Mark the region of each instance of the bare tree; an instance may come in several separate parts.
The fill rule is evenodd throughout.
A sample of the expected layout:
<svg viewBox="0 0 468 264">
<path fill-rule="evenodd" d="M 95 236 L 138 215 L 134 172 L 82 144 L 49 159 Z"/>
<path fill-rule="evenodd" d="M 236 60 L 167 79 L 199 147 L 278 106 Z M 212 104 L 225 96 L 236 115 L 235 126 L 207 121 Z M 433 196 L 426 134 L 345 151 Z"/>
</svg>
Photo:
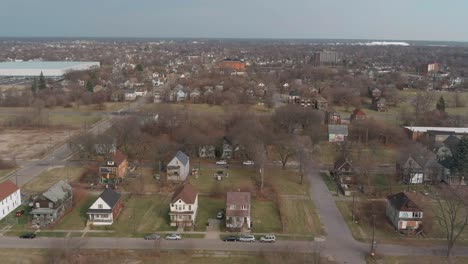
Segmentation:
<svg viewBox="0 0 468 264">
<path fill-rule="evenodd" d="M 450 187 L 445 187 L 440 190 L 435 192 L 435 198 L 436 202 L 435 213 L 437 220 L 439 224 L 444 230 L 446 235 L 447 243 L 447 256 L 450 260 L 453 248 L 457 240 L 464 230 L 468 223 L 468 206 L 461 196 L 455 190 Z"/>
</svg>

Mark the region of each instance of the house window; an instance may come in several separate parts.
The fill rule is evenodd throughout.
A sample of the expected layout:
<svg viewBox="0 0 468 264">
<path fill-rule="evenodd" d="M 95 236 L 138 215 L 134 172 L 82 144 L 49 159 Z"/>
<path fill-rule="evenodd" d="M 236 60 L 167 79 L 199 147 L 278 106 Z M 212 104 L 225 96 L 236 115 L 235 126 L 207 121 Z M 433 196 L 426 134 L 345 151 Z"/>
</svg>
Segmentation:
<svg viewBox="0 0 468 264">
<path fill-rule="evenodd" d="M 50 203 L 48 204 L 49 208 L 53 208 L 53 203 L 52 202 L 48 202 Z"/>
<path fill-rule="evenodd" d="M 98 209 L 102 209 L 103 207 L 103 205 L 102 204 L 98 204 Z"/>
<path fill-rule="evenodd" d="M 422 218 L 422 212 L 413 212 L 413 218 Z"/>
<path fill-rule="evenodd" d="M 192 220 L 192 216 L 190 215 L 188 215 L 188 219 L 191 220 Z"/>
<path fill-rule="evenodd" d="M 242 209 L 244 210 L 247 210 L 247 205 L 242 205 Z"/>
<path fill-rule="evenodd" d="M 38 201 L 36 204 L 36 208 L 40 208 L 40 203 Z"/>
<path fill-rule="evenodd" d="M 190 212 L 191 210 L 191 205 L 188 206 L 189 210 Z"/>
<path fill-rule="evenodd" d="M 236 209 L 236 206 L 234 205 L 229 205 L 229 209 L 234 210 Z"/>
</svg>

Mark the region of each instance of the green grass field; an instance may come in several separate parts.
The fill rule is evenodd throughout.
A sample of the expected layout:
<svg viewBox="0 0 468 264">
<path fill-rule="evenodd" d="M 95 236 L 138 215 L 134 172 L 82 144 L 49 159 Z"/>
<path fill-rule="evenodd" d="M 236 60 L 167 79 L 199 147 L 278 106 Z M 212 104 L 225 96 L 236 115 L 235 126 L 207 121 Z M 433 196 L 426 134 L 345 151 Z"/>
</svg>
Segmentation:
<svg viewBox="0 0 468 264">
<path fill-rule="evenodd" d="M 276 206 L 273 202 L 269 201 L 264 201 L 254 200 L 251 205 L 251 216 L 253 222 L 252 231 L 256 233 L 276 233 L 281 231 L 281 224 L 280 219 L 279 212 Z"/>
<path fill-rule="evenodd" d="M 230 190 L 236 190 L 239 188 L 243 189 L 246 188 L 253 188 L 254 184 L 253 178 L 256 177 L 256 172 L 253 170 L 240 167 L 241 168 L 234 168 L 231 166 L 229 170 L 224 169 L 220 166 L 219 168 L 210 168 L 202 167 L 200 172 L 198 178 L 192 177 L 190 181 L 197 189 L 200 192 L 208 193 L 213 192 L 217 192 L 224 193 Z M 219 170 L 223 170 L 228 176 L 223 178 L 223 180 L 219 181 L 214 178 L 214 174 Z"/>
<path fill-rule="evenodd" d="M 195 227 L 195 231 L 206 231 L 206 226 L 208 219 L 212 218 L 212 219 L 216 218 L 217 212 L 221 209 L 226 207 L 224 199 L 218 198 L 213 198 L 206 196 L 200 196 L 199 194 L 198 209 L 196 219 Z M 223 225 L 223 223 L 220 224 Z"/>
<path fill-rule="evenodd" d="M 315 210 L 315 208 L 311 200 L 297 200 L 283 199 L 282 203 L 285 210 L 286 218 L 286 228 L 285 233 L 297 234 L 310 235 L 323 235 L 325 233 L 319 218 Z"/>
<path fill-rule="evenodd" d="M 89 208 L 94 202 L 96 200 L 97 196 L 90 195 L 85 197 L 81 200 L 74 206 L 72 211 L 65 216 L 62 220 L 54 229 L 67 230 L 80 230 L 86 227 L 87 216 L 86 213 Z"/>
</svg>

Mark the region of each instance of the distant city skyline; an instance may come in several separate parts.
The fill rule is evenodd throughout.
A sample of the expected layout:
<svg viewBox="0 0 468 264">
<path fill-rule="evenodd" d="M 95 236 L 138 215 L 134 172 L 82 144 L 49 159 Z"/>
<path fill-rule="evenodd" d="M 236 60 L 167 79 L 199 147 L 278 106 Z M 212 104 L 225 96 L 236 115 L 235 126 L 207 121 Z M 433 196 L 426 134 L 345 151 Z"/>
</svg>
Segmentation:
<svg viewBox="0 0 468 264">
<path fill-rule="evenodd" d="M 468 23 L 468 16 L 464 15 L 468 7 L 468 1 L 452 0 L 448 2 L 431 0 L 395 0 L 391 1 L 357 0 L 352 1 L 342 0 L 302 0 L 280 1 L 240 0 L 233 2 L 214 0 L 177 0 L 167 1 L 141 0 L 137 1 L 121 0 L 86 0 L 74 1 L 52 0 L 45 1 L 27 0 L 3 0 L 0 12 L 0 37 L 80 37 L 189 38 L 249 38 L 344 39 L 410 40 L 468 41 L 465 27 Z"/>
</svg>

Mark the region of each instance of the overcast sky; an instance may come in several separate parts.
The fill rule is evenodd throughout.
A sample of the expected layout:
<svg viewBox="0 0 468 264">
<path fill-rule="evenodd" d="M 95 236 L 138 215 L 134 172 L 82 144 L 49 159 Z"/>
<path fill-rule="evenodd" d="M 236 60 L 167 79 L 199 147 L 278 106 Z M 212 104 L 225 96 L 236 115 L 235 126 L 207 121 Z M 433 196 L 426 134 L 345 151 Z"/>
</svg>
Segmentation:
<svg viewBox="0 0 468 264">
<path fill-rule="evenodd" d="M 0 0 L 0 36 L 41 37 L 197 37 L 224 38 L 326 38 L 371 39 L 429 40 L 441 40 L 468 41 L 468 0 L 276 0 L 117 0 Z"/>
</svg>

